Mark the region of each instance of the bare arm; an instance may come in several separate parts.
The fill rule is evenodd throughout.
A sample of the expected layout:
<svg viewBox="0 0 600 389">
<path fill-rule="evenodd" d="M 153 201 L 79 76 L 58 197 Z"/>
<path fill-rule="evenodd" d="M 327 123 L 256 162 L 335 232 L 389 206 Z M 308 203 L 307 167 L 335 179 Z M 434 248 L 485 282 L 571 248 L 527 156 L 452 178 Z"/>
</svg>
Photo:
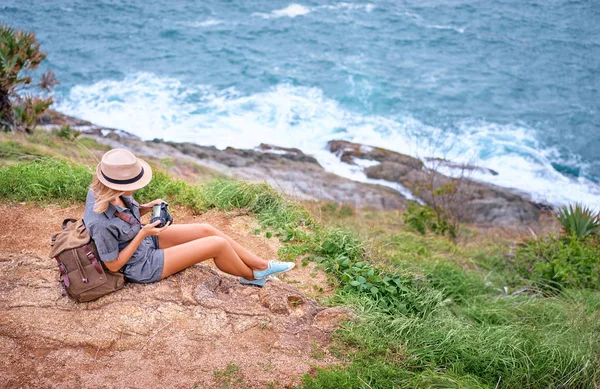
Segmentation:
<svg viewBox="0 0 600 389">
<path fill-rule="evenodd" d="M 126 247 L 119 252 L 118 256 L 115 260 L 108 262 L 104 262 L 104 263 L 108 269 L 114 272 L 118 271 L 128 262 L 135 252 L 145 237 L 152 235 L 157 235 L 169 226 L 171 224 L 168 224 L 161 228 L 155 228 L 161 221 L 157 221 L 151 224 L 145 225 L 129 243 Z"/>
</svg>

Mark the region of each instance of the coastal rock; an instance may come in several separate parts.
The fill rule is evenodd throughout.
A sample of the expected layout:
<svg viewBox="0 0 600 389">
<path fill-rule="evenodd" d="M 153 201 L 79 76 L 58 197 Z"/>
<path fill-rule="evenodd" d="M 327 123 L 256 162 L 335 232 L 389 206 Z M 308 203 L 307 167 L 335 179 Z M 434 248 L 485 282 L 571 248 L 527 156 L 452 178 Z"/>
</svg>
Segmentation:
<svg viewBox="0 0 600 389">
<path fill-rule="evenodd" d="M 465 168 L 467 172 L 464 176 L 457 178 L 450 177 L 425 167 L 423 163 L 418 159 L 388 150 L 340 140 L 328 142 L 328 149 L 347 163 L 353 163 L 357 159 L 379 161 L 379 164 L 369 166 L 363 169 L 368 178 L 380 179 L 398 183 L 409 190 L 416 196 L 428 204 L 440 203 L 449 208 L 461 221 L 479 224 L 489 224 L 505 226 L 534 223 L 539 220 L 540 206 L 526 199 L 525 195 L 512 190 L 473 180 L 468 177 L 468 172 L 477 169 L 471 165 Z"/>
<path fill-rule="evenodd" d="M 500 175 L 497 171 L 487 168 L 473 165 L 469 164 L 461 164 L 441 158 L 436 158 L 428 157 L 424 159 L 433 164 L 437 168 L 441 167 L 445 167 L 462 171 L 478 172 L 495 176 Z"/>
<path fill-rule="evenodd" d="M 355 164 L 355 159 L 361 159 L 372 160 L 382 162 L 391 162 L 414 169 L 419 169 L 423 167 L 423 162 L 416 158 L 403 154 L 382 148 L 339 140 L 333 140 L 328 142 L 327 146 L 330 151 L 340 157 L 341 161 L 350 164 Z"/>
<path fill-rule="evenodd" d="M 296 148 L 287 148 L 263 143 L 254 149 L 241 149 L 229 147 L 221 151 L 215 147 L 185 142 L 171 142 L 158 139 L 143 141 L 132 135 L 118 130 L 102 128 L 87 122 L 52 111 L 44 120 L 46 128 L 68 124 L 101 142 L 112 147 L 127 147 L 142 158 L 177 160 L 180 167 L 189 164 L 211 172 L 213 176 L 221 175 L 253 181 L 265 182 L 281 192 L 303 200 L 322 200 L 351 205 L 355 208 L 380 210 L 405 209 L 407 202 L 404 195 L 388 186 L 353 181 L 325 171 L 315 158 Z M 508 226 L 538 222 L 540 210 L 549 208 L 529 201 L 525 194 L 470 179 L 469 172 L 477 172 L 495 175 L 495 171 L 478 166 L 458 164 L 438 158 L 426 159 L 430 164 L 461 170 L 464 174 L 463 178 L 456 179 L 427 168 L 420 159 L 382 148 L 339 140 L 333 140 L 327 143 L 327 148 L 344 162 L 363 170 L 367 178 L 387 181 L 392 186 L 399 183 L 406 190 L 405 195 L 409 196 L 409 192 L 426 203 L 431 204 L 435 201 L 449 199 L 442 196 L 434 199 L 432 194 L 450 188 L 456 189 L 451 200 L 458 208 L 452 211 L 463 221 L 480 224 Z M 192 173 L 199 170 L 191 167 Z"/>
</svg>

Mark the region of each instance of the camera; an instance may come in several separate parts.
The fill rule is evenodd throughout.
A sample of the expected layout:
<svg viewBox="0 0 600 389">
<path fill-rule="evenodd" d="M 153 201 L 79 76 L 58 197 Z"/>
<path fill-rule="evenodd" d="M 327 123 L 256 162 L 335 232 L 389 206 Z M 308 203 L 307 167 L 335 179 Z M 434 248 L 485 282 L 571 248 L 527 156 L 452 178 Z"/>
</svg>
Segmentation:
<svg viewBox="0 0 600 389">
<path fill-rule="evenodd" d="M 164 227 L 169 221 L 172 225 L 173 217 L 169 214 L 168 209 L 168 203 L 163 202 L 159 205 L 153 206 L 152 210 L 152 214 L 151 223 L 153 223 L 160 220 L 160 223 L 155 227 L 159 228 Z"/>
</svg>

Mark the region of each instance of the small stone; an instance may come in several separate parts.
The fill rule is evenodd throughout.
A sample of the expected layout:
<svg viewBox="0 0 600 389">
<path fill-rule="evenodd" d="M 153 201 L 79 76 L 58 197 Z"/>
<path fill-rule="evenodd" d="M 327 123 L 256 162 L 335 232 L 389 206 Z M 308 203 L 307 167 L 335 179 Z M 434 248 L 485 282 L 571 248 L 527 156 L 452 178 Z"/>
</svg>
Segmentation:
<svg viewBox="0 0 600 389">
<path fill-rule="evenodd" d="M 326 331 L 330 331 L 338 327 L 342 322 L 347 321 L 351 321 L 356 319 L 354 312 L 347 308 L 341 307 L 334 307 L 332 308 L 328 308 L 321 311 L 316 315 L 314 323 L 316 327 L 322 330 Z"/>
</svg>

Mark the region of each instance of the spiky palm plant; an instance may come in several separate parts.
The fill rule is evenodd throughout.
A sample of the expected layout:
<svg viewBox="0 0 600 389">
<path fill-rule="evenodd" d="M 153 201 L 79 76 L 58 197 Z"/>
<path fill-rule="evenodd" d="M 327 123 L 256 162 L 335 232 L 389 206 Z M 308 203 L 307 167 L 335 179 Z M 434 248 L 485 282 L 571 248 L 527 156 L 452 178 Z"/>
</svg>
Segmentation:
<svg viewBox="0 0 600 389">
<path fill-rule="evenodd" d="M 565 230 L 569 235 L 573 235 L 581 239 L 585 238 L 595 233 L 600 232 L 600 214 L 594 211 L 580 203 L 578 203 L 566 206 L 566 205 L 559 208 L 556 215 Z"/>
<path fill-rule="evenodd" d="M 29 73 L 35 70 L 46 57 L 46 53 L 40 51 L 40 44 L 36 39 L 34 32 L 25 32 L 21 30 L 17 30 L 3 23 L 0 26 L 0 127 L 9 130 L 30 130 L 32 126 L 22 122 L 20 117 L 24 111 L 38 112 L 40 107 L 52 104 L 52 98 L 38 98 L 35 102 L 31 99 L 21 99 L 17 93 L 19 89 L 32 83 L 32 79 Z M 51 71 L 42 76 L 38 86 L 45 91 L 50 91 L 58 82 Z M 13 111 L 15 105 L 21 106 L 21 110 L 16 117 Z M 31 118 L 27 118 L 28 123 Z"/>
</svg>

